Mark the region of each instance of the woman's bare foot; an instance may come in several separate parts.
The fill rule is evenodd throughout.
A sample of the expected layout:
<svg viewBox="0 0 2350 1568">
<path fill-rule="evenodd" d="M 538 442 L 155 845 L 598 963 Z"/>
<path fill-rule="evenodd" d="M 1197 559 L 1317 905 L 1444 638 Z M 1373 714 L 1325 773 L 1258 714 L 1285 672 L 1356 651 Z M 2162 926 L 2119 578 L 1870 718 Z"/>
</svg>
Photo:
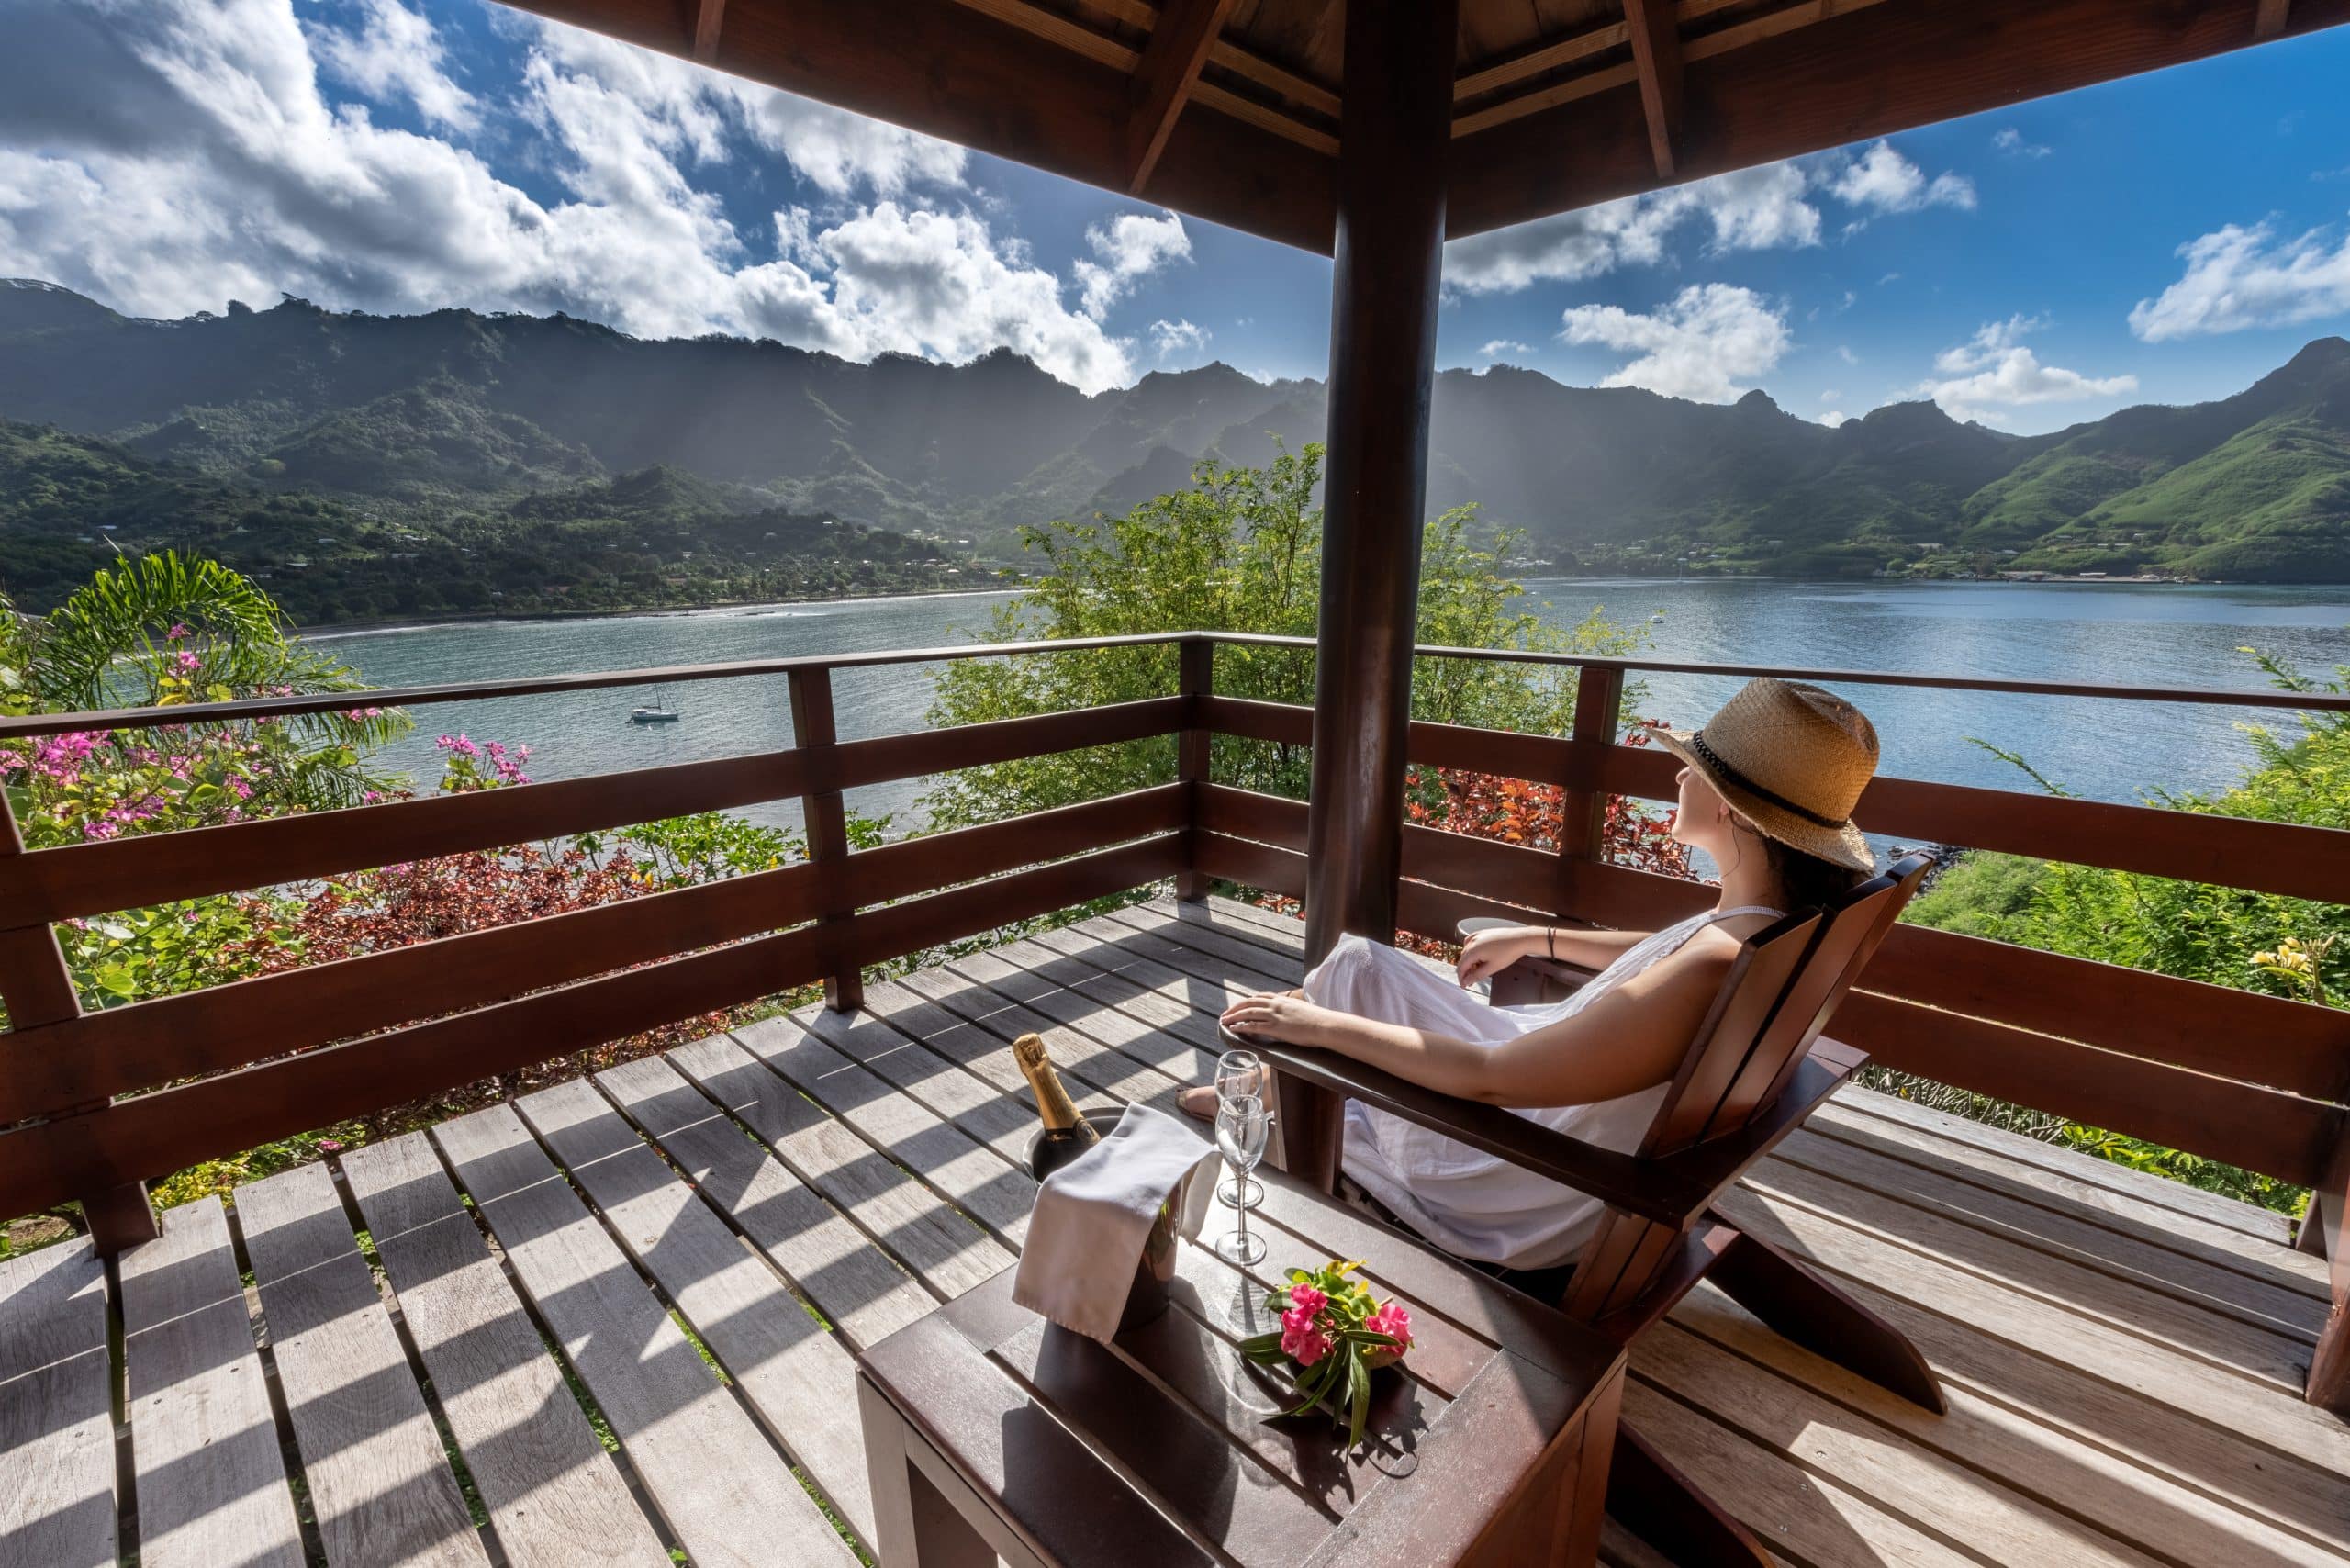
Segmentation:
<svg viewBox="0 0 2350 1568">
<path fill-rule="evenodd" d="M 1217 1095 L 1213 1086 L 1195 1086 L 1181 1091 L 1178 1099 L 1179 1107 L 1185 1114 L 1203 1121 L 1214 1122 L 1217 1113 Z"/>
</svg>

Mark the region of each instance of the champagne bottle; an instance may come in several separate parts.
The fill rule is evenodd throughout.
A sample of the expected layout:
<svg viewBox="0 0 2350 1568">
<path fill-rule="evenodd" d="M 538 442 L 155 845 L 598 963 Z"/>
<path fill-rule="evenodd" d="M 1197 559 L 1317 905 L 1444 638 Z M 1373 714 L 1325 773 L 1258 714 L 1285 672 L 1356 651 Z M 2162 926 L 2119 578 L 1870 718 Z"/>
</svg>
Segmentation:
<svg viewBox="0 0 2350 1568">
<path fill-rule="evenodd" d="M 1081 1115 L 1056 1072 L 1042 1036 L 1030 1032 L 1016 1038 L 1013 1047 L 1016 1062 L 1030 1085 L 1038 1108 L 1042 1129 L 1030 1155 L 1031 1174 L 1040 1182 L 1058 1169 L 1075 1160 L 1101 1141 L 1101 1132 Z"/>
</svg>

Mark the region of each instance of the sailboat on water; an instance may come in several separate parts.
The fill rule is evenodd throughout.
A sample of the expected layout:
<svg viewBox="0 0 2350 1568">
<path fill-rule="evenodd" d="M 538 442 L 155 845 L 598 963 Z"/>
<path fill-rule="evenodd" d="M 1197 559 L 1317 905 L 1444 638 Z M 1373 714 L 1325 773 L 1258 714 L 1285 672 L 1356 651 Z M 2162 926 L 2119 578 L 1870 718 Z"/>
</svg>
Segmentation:
<svg viewBox="0 0 2350 1568">
<path fill-rule="evenodd" d="M 643 725 L 677 722 L 683 717 L 679 711 L 666 708 L 662 698 L 657 693 L 651 706 L 641 706 L 634 709 L 630 715 L 630 723 Z"/>
</svg>

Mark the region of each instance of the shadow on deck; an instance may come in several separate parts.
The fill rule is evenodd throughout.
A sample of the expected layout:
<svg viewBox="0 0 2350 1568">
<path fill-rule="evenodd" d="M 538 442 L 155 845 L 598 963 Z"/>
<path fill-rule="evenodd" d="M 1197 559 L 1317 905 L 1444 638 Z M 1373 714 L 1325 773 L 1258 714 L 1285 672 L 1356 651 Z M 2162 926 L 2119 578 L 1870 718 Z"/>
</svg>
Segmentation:
<svg viewBox="0 0 2350 1568">
<path fill-rule="evenodd" d="M 101 1266 L 85 1239 L 0 1265 L 0 1561 L 31 1564 L 258 1565 L 666 1561 L 674 1546 L 698 1565 L 849 1562 L 873 1530 L 852 1380 L 856 1351 L 1013 1262 L 1034 1191 L 1017 1162 L 1034 1122 L 1008 1042 L 1035 1029 L 1087 1104 L 1170 1101 L 1214 1061 L 1214 1014 L 1228 993 L 1297 983 L 1302 927 L 1222 900 L 1146 905 L 869 988 L 859 1014 L 798 1014 L 620 1068 L 239 1190 L 233 1215 L 210 1199 L 170 1212 L 162 1239 Z M 2184 1568 L 2350 1562 L 2350 1428 L 2300 1397 L 2327 1299 L 2323 1261 L 2293 1251 L 2283 1217 L 1863 1092 L 1846 1091 L 1723 1203 L 1732 1221 L 1814 1260 L 1917 1343 L 1944 1381 L 1951 1413 L 1935 1418 L 1790 1345 L 1704 1287 L 1635 1347 L 1626 1416 L 1790 1563 L 2179 1564 Z M 1660 1560 L 1615 1533 L 1602 1558 L 1627 1566 Z"/>
</svg>

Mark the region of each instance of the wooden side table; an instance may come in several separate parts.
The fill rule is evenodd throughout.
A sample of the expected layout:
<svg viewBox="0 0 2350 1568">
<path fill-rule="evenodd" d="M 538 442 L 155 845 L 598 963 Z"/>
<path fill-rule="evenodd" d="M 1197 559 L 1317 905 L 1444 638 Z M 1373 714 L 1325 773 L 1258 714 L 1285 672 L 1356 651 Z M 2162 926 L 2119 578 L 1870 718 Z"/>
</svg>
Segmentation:
<svg viewBox="0 0 2350 1568">
<path fill-rule="evenodd" d="M 1107 1348 L 1053 1326 L 1011 1301 L 1011 1271 L 877 1344 L 860 1363 L 859 1394 L 883 1568 L 985 1568 L 999 1556 L 1015 1568 L 1159 1568 L 1159 1564 L 1322 1565 L 1585 1565 L 1595 1562 L 1624 1371 L 1622 1352 L 1583 1327 L 1270 1171 L 1266 1263 L 1246 1273 L 1186 1243 L 1167 1315 Z M 1381 1373 L 1363 1449 L 1346 1454 L 1344 1431 L 1322 1415 L 1280 1419 L 1281 1390 L 1241 1359 L 1231 1341 L 1275 1326 L 1263 1294 L 1287 1266 L 1315 1266 L 1333 1257 L 1363 1258 L 1376 1294 L 1402 1298 L 1414 1313 L 1411 1374 Z"/>
</svg>

